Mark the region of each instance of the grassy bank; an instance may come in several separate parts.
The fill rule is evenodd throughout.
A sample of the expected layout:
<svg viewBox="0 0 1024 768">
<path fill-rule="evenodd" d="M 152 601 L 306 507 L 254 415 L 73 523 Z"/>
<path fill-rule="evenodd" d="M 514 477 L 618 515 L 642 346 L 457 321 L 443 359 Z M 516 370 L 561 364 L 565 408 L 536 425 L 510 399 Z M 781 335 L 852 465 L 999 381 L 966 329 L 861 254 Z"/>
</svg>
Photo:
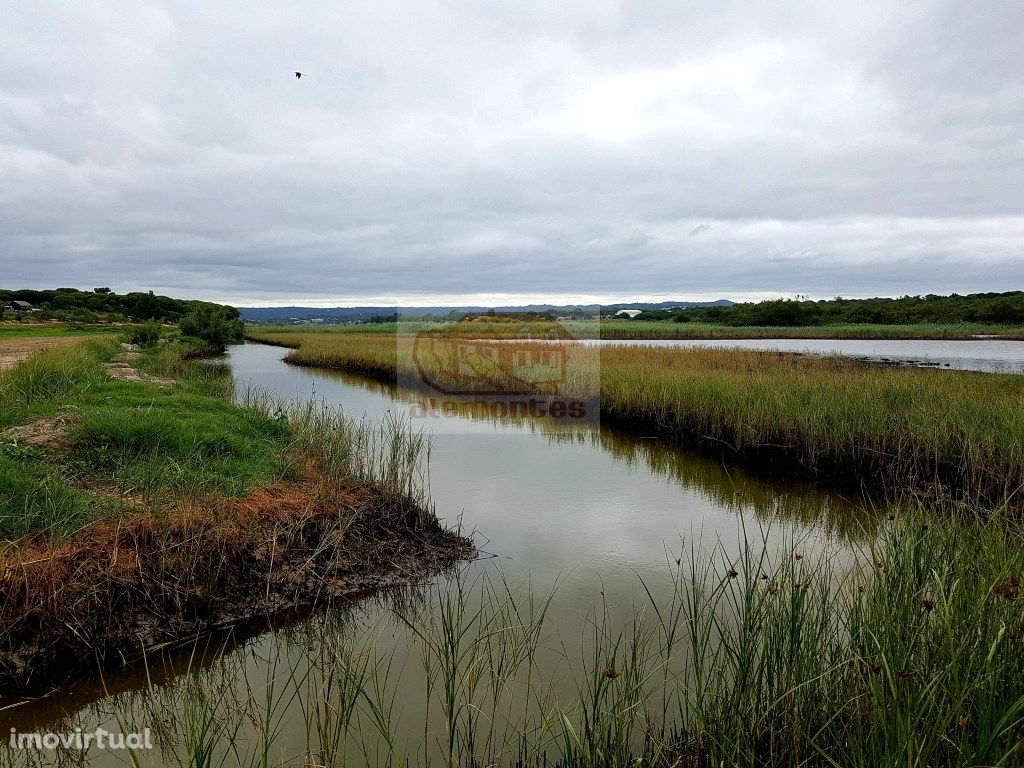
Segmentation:
<svg viewBox="0 0 1024 768">
<path fill-rule="evenodd" d="M 652 432 L 679 443 L 723 453 L 731 459 L 778 471 L 790 472 L 897 493 L 927 488 L 991 509 L 1007 501 L 1020 506 L 1019 489 L 1024 480 L 1024 376 L 874 366 L 849 360 L 763 351 L 708 349 L 663 349 L 617 346 L 601 348 L 571 348 L 566 394 L 573 394 L 573 376 L 584 381 L 599 380 L 601 419 Z M 294 364 L 337 368 L 392 381 L 401 373 L 406 381 L 418 381 L 419 373 L 393 335 L 250 333 L 250 338 L 295 348 L 286 359 Z"/>
<path fill-rule="evenodd" d="M 398 422 L 377 429 L 347 421 L 332 410 L 251 395 L 239 406 L 231 403 L 232 381 L 222 368 L 188 361 L 195 349 L 184 344 L 164 344 L 142 352 L 124 352 L 113 342 L 87 342 L 69 349 L 37 353 L 0 375 L 0 661 L 3 694 L 38 686 L 85 667 L 138 656 L 146 647 L 190 637 L 241 618 L 263 615 L 374 585 L 419 578 L 469 553 L 468 542 L 441 529 L 418 483 L 420 443 Z"/>
<path fill-rule="evenodd" d="M 282 649 L 262 662 L 273 671 L 268 681 L 249 680 L 240 660 L 197 672 L 123 703 L 117 715 L 124 728 L 155 727 L 159 754 L 138 756 L 159 765 L 323 766 L 376 765 L 746 766 L 1016 766 L 1024 764 L 1024 643 L 1022 531 L 1016 521 L 967 520 L 934 526 L 935 512 L 909 509 L 883 535 L 859 568 L 802 558 L 798 543 L 770 558 L 754 545 L 731 558 L 723 550 L 684 546 L 674 552 L 666 591 L 650 592 L 620 620 L 599 598 L 590 608 L 584 637 L 561 637 L 550 627 L 551 590 L 506 582 L 497 574 L 462 575 L 424 591 L 400 594 L 374 626 L 352 621 L 349 614 L 328 614 L 291 634 L 285 645 L 304 649 L 298 659 Z M 427 709 L 406 706 L 422 699 Z M 389 642 L 398 633 L 409 642 Z"/>
<path fill-rule="evenodd" d="M 731 326 L 694 322 L 657 321 L 612 319 L 597 321 L 566 321 L 558 324 L 574 338 L 582 339 L 759 339 L 972 339 L 979 336 L 1024 340 L 1024 328 L 1019 326 L 965 323 L 955 324 L 913 324 L 901 325 L 855 324 L 809 326 Z M 484 337 L 517 336 L 524 327 L 541 337 L 551 326 L 543 323 L 474 322 L 463 327 L 411 320 L 406 322 L 334 326 L 255 325 L 248 328 L 249 333 L 257 336 L 294 333 L 304 335 L 322 333 L 333 334 L 380 335 L 429 331 L 444 327 L 446 331 Z"/>
<path fill-rule="evenodd" d="M 984 515 L 948 501 L 928 507 L 910 503 L 885 524 L 855 568 L 847 559 L 809 557 L 799 540 L 768 548 L 749 530 L 736 556 L 728 546 L 686 544 L 665 552 L 670 576 L 662 589 L 637 582 L 642 599 L 632 606 L 608 606 L 595 588 L 584 637 L 557 634 L 547 585 L 507 584 L 498 571 L 462 573 L 424 589 L 396 590 L 378 624 L 356 622 L 351 612 L 329 612 L 277 636 L 270 659 L 242 653 L 105 705 L 122 731 L 153 729 L 157 750 L 132 755 L 137 765 L 249 767 L 391 765 L 731 766 L 1024 765 L 1024 530 L 1019 519 L 987 510 Z M 256 395 L 242 406 L 269 423 L 267 456 L 286 458 L 273 491 L 214 485 L 217 500 L 237 499 L 237 505 L 218 507 L 218 534 L 176 527 L 178 518 L 155 498 L 153 516 L 189 538 L 173 542 L 212 541 L 211 549 L 191 549 L 188 563 L 167 554 L 156 585 L 206 571 L 216 556 L 222 567 L 241 546 L 259 566 L 243 574 L 281 595 L 277 581 L 259 575 L 269 551 L 275 559 L 304 538 L 294 522 L 311 515 L 305 501 L 289 507 L 289 523 L 275 513 L 273 530 L 288 532 L 251 549 L 250 530 L 267 531 L 261 499 L 272 494 L 275 511 L 283 507 L 282 484 L 308 479 L 310 458 L 321 457 L 333 471 L 311 475 L 327 483 L 337 475 L 395 489 L 397 499 L 417 498 L 416 443 L 385 436 L 386 451 L 369 431 L 326 442 L 348 424 L 313 407 L 291 409 Z M 673 383 L 682 380 L 705 400 L 725 390 L 749 414 L 778 394 L 769 389 L 748 402 L 735 399 L 762 383 L 807 383 L 804 397 L 781 403 L 789 409 L 823 404 L 822 381 L 851 397 L 871 376 L 908 373 L 913 387 L 886 410 L 909 417 L 928 404 L 918 382 L 1005 383 L 1004 399 L 1017 396 L 1009 377 L 888 369 L 770 354 L 655 360 L 652 372 L 626 348 L 616 365 L 630 368 L 620 399 L 653 376 L 661 382 L 641 403 L 667 391 L 661 406 L 681 411 Z M 394 341 L 355 336 L 347 348 L 331 337 L 298 350 L 392 379 L 401 362 Z M 223 403 L 222 378 L 180 371 L 172 350 L 160 350 L 144 368 L 151 376 L 178 378 L 175 387 L 137 384 L 164 393 L 194 385 L 196 394 Z M 364 533 L 357 519 L 341 531 L 316 529 L 316 540 L 344 535 L 351 550 L 388 546 L 387 538 Z M 985 450 L 983 420 L 960 437 L 972 449 Z M 105 539 L 100 547 L 108 553 L 124 546 Z M 339 499 L 337 485 L 327 484 L 328 498 Z M 973 391 L 996 399 L 999 388 Z M 94 381 L 76 396 L 87 402 Z M 320 572 L 326 562 L 308 548 Z M 232 580 L 215 589 L 241 590 Z M 56 529 L 48 538 L 71 542 Z M 70 754 L 70 764 L 93 757 Z M 89 599 L 70 590 L 80 606 Z M 863 373 L 844 390 L 841 382 Z"/>
<path fill-rule="evenodd" d="M 0 372 L 7 369 L 34 353 L 46 349 L 70 346 L 88 340 L 100 341 L 114 338 L 122 329 L 111 327 L 18 324 L 0 323 Z"/>
<path fill-rule="evenodd" d="M 974 324 L 912 324 L 904 325 L 852 324 L 809 326 L 729 326 L 706 323 L 683 323 L 637 320 L 604 320 L 599 323 L 566 323 L 567 330 L 577 338 L 638 339 L 760 339 L 781 338 L 804 339 L 970 339 L 979 336 L 992 336 L 1009 339 L 1024 339 L 1024 328 L 1017 326 Z"/>
<path fill-rule="evenodd" d="M 35 338 L 48 338 L 69 336 L 78 338 L 95 336 L 100 334 L 111 337 L 122 333 L 124 329 L 122 326 L 103 324 L 32 323 L 18 322 L 0 322 L 0 341 L 16 339 Z"/>
</svg>

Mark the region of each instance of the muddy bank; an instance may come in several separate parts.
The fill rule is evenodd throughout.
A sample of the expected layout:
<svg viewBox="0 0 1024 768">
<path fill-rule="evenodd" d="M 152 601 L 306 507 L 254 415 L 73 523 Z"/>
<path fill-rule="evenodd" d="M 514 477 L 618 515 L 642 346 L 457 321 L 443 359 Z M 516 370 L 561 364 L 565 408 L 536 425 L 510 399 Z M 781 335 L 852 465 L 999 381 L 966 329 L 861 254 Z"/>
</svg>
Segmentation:
<svg viewBox="0 0 1024 768">
<path fill-rule="evenodd" d="M 475 554 L 472 541 L 446 529 L 417 505 L 369 486 L 342 488 L 312 481 L 279 483 L 241 498 L 159 514 L 139 513 L 91 524 L 57 547 L 40 542 L 8 544 L 0 556 L 0 695 L 8 700 L 46 691 L 86 672 L 124 665 L 161 646 L 186 641 L 243 622 L 316 606 L 368 589 L 421 581 Z"/>
</svg>

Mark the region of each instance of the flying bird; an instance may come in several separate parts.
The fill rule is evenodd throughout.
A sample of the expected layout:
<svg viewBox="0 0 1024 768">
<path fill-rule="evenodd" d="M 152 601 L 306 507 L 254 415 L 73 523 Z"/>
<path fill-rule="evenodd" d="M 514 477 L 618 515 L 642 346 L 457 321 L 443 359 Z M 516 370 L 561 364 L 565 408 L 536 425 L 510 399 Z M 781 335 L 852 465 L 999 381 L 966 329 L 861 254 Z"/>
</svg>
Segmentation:
<svg viewBox="0 0 1024 768">
<path fill-rule="evenodd" d="M 298 71 L 294 72 L 294 74 L 297 79 L 301 79 L 301 78 L 303 75 L 303 73 L 302 73 Z"/>
</svg>

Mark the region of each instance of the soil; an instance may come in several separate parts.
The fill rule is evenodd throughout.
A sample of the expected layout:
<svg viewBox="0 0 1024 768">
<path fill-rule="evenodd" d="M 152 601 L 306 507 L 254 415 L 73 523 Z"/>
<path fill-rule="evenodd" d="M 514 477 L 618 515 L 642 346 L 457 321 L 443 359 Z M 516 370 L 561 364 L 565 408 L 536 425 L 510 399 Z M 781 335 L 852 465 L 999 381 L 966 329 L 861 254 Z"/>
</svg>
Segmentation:
<svg viewBox="0 0 1024 768">
<path fill-rule="evenodd" d="M 74 418 L 66 414 L 59 414 L 53 417 L 38 420 L 30 423 L 9 428 L 0 433 L 3 438 L 19 443 L 25 444 L 44 449 L 61 449 L 65 444 L 65 437 L 68 430 L 76 423 Z"/>
<path fill-rule="evenodd" d="M 51 337 L 0 339 L 0 371 L 7 369 L 36 352 L 50 348 L 68 346 L 79 343 L 90 337 L 82 336 Z"/>
<path fill-rule="evenodd" d="M 419 583 L 475 555 L 472 541 L 442 527 L 436 518 L 406 500 L 391 497 L 372 487 L 344 488 L 307 481 L 280 484 L 254 491 L 242 499 L 222 499 L 169 514 L 136 512 L 91 524 L 60 545 L 31 541 L 8 545 L 0 554 L 0 696 L 10 700 L 47 690 L 83 674 L 130 663 L 153 649 L 208 634 L 244 622 L 327 604 L 364 590 Z"/>
<path fill-rule="evenodd" d="M 115 379 L 153 384 L 164 387 L 173 385 L 173 380 L 149 374 L 138 370 L 135 366 L 142 356 L 138 346 L 131 344 L 121 344 L 123 351 L 111 359 L 104 367 L 108 377 Z"/>
</svg>

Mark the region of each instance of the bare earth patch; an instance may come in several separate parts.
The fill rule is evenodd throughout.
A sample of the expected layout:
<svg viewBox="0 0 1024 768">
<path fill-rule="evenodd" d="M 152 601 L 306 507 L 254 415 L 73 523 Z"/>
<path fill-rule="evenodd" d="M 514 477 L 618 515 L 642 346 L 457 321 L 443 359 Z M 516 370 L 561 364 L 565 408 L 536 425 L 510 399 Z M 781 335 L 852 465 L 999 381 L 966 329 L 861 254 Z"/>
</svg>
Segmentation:
<svg viewBox="0 0 1024 768">
<path fill-rule="evenodd" d="M 142 357 L 138 347 L 132 344 L 121 344 L 123 351 L 114 357 L 104 367 L 108 377 L 115 379 L 154 384 L 158 386 L 171 386 L 174 382 L 170 379 L 156 376 L 140 371 L 134 366 Z"/>
<path fill-rule="evenodd" d="M 45 449 L 60 449 L 64 444 L 64 439 L 69 428 L 74 425 L 75 421 L 72 417 L 66 414 L 59 414 L 53 417 L 41 419 L 31 423 L 8 428 L 1 433 L 3 438 Z"/>
<path fill-rule="evenodd" d="M 36 352 L 46 349 L 68 346 L 79 343 L 87 339 L 100 337 L 80 336 L 59 337 L 20 338 L 16 339 L 0 339 L 0 371 L 7 369 Z"/>
<path fill-rule="evenodd" d="M 172 386 L 173 380 L 156 376 L 142 372 L 126 363 L 111 362 L 105 365 L 105 372 L 110 378 L 129 381 L 154 384 L 158 386 Z"/>
</svg>

